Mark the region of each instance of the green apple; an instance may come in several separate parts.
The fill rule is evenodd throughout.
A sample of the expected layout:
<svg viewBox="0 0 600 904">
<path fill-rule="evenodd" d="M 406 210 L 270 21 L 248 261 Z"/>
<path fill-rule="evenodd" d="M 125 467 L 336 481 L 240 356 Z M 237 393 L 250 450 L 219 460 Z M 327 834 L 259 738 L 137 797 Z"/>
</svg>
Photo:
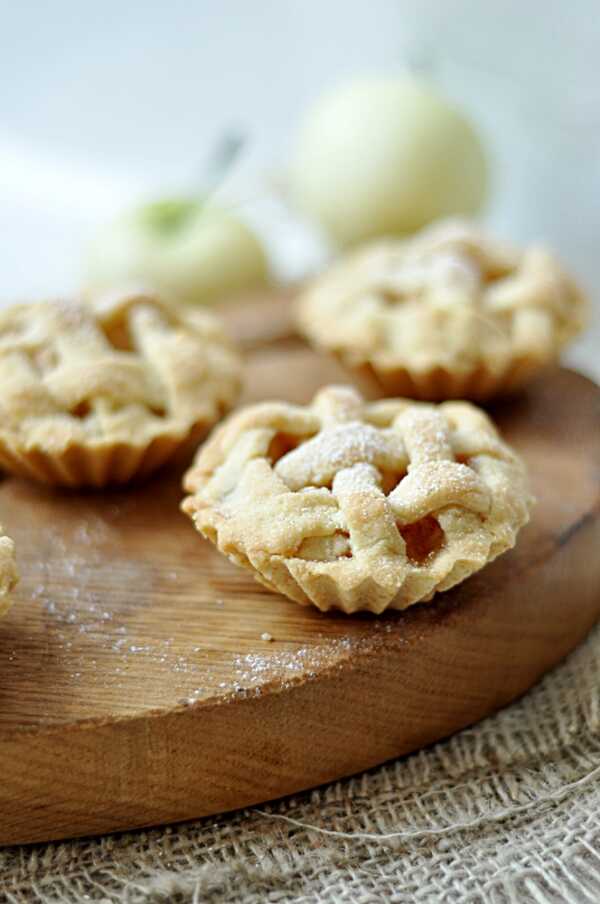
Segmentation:
<svg viewBox="0 0 600 904">
<path fill-rule="evenodd" d="M 219 207 L 193 199 L 165 199 L 142 206 L 107 226 L 97 237 L 90 248 L 87 261 L 87 284 L 91 291 L 110 289 L 127 284 L 140 283 L 156 289 L 171 298 L 195 304 L 213 303 L 222 297 L 265 285 L 268 281 L 268 265 L 264 250 L 252 230 L 233 214 Z"/>
<path fill-rule="evenodd" d="M 305 213 L 317 220 L 329 235 L 342 246 L 381 235 L 409 233 L 442 216 L 477 213 L 486 195 L 487 175 L 486 158 L 478 135 L 466 117 L 427 80 L 409 75 L 358 80 L 324 95 L 308 113 L 300 132 L 290 174 L 291 197 Z"/>
</svg>

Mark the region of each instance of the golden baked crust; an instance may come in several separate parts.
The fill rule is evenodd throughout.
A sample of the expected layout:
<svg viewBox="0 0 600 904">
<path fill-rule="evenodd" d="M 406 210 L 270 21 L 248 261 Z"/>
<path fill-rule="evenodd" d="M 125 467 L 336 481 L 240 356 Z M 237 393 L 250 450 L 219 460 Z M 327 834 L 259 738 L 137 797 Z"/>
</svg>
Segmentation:
<svg viewBox="0 0 600 904">
<path fill-rule="evenodd" d="M 561 349 L 583 326 L 586 305 L 582 294 L 548 250 L 534 246 L 519 251 L 486 237 L 475 227 L 460 221 L 444 221 L 407 240 L 383 240 L 366 246 L 344 258 L 314 282 L 298 301 L 298 325 L 313 344 L 339 356 L 346 365 L 373 375 L 385 393 L 434 400 L 453 398 L 485 399 L 520 388 L 542 367 L 556 360 Z"/>
<path fill-rule="evenodd" d="M 0 526 L 0 618 L 4 615 L 10 606 L 11 601 L 9 596 L 10 592 L 17 583 L 18 577 L 15 560 L 15 550 L 13 541 L 4 534 L 1 524 Z"/>
<path fill-rule="evenodd" d="M 213 315 L 203 310 L 168 305 L 151 294 L 117 294 L 103 297 L 86 306 L 65 302 L 49 302 L 15 306 L 0 313 L 0 465 L 10 472 L 46 482 L 74 486 L 122 483 L 158 468 L 191 437 L 203 434 L 236 400 L 240 385 L 240 363 Z"/>
<path fill-rule="evenodd" d="M 189 494 L 181 506 L 193 518 L 196 528 L 235 563 L 250 569 L 262 584 L 303 604 L 312 603 L 322 610 L 337 608 L 350 612 L 366 609 L 378 613 L 387 608 L 401 609 L 453 586 L 514 545 L 518 529 L 528 521 L 531 502 L 524 465 L 501 439 L 485 414 L 468 403 L 449 402 L 438 406 L 401 399 L 367 403 L 352 388 L 331 386 L 321 390 L 307 408 L 274 401 L 256 405 L 235 412 L 201 448 L 183 483 Z"/>
</svg>

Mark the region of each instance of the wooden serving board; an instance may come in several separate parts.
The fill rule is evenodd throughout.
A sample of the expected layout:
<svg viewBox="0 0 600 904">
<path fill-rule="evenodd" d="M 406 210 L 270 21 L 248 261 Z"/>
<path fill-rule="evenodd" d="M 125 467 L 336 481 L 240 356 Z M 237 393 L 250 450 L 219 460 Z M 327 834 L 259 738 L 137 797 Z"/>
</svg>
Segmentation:
<svg viewBox="0 0 600 904">
<path fill-rule="evenodd" d="M 520 399 L 491 410 L 502 430 L 528 460 L 538 501 L 532 523 L 522 532 L 517 548 L 436 601 L 384 617 L 323 615 L 268 592 L 220 556 L 178 511 L 180 466 L 136 489 L 86 494 L 54 491 L 9 478 L 0 484 L 0 519 L 16 539 L 22 578 L 12 610 L 0 624 L 0 843 L 30 842 L 178 821 L 260 802 L 354 773 L 442 738 L 496 710 L 524 692 L 582 639 L 600 613 L 600 390 L 581 376 L 557 369 Z M 276 396 L 305 402 L 322 383 L 349 379 L 336 363 L 320 358 L 291 337 L 284 301 L 232 313 L 230 322 L 249 348 L 245 401 Z"/>
</svg>

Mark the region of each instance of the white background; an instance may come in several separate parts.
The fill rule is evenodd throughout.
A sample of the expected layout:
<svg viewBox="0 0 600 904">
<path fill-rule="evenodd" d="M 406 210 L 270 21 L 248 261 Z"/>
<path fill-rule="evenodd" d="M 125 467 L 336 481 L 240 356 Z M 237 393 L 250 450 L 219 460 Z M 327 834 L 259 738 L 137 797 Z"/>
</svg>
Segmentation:
<svg viewBox="0 0 600 904">
<path fill-rule="evenodd" d="M 242 128 L 248 136 L 247 149 L 222 190 L 265 234 L 279 272 L 297 275 L 316 262 L 313 236 L 268 196 L 273 179 L 280 179 L 302 109 L 324 88 L 353 75 L 398 69 L 409 57 L 424 61 L 444 89 L 471 112 L 485 136 L 494 165 L 494 187 L 486 217 L 502 234 L 525 240 L 543 238 L 554 244 L 600 304 L 596 286 L 600 272 L 600 8 L 593 0 L 480 2 L 403 2 L 334 0 L 185 2 L 55 0 L 51 3 L 22 0 L 3 10 L 0 34 L 0 300 L 75 291 L 80 281 L 82 249 L 99 224 L 134 201 L 197 183 L 211 147 L 228 128 Z M 594 328 L 571 356 L 581 366 L 600 375 L 600 333 Z"/>
</svg>

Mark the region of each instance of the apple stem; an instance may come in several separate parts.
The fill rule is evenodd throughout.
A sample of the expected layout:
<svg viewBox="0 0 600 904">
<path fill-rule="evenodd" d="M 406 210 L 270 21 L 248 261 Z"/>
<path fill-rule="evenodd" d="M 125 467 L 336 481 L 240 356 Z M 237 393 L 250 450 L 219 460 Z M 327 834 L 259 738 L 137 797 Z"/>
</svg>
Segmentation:
<svg viewBox="0 0 600 904">
<path fill-rule="evenodd" d="M 202 195 L 205 200 L 217 191 L 229 171 L 238 157 L 246 142 L 246 137 L 242 132 L 233 130 L 223 134 L 218 140 L 212 151 L 204 168 L 203 189 Z"/>
<path fill-rule="evenodd" d="M 403 55 L 403 63 L 410 74 L 417 76 L 423 76 L 427 78 L 434 78 L 437 70 L 436 57 L 430 44 L 419 41 L 411 41 L 405 48 Z"/>
</svg>

